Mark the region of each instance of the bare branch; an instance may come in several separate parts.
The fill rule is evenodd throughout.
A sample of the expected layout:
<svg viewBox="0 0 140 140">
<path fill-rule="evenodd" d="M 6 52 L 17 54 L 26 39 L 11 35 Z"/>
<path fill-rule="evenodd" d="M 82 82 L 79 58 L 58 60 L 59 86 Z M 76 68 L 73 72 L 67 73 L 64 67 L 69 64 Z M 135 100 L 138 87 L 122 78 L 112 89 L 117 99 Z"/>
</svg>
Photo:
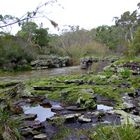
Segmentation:
<svg viewBox="0 0 140 140">
<path fill-rule="evenodd" d="M 57 0 L 50 0 L 36 7 L 34 11 L 30 12 L 28 12 L 22 16 L 20 18 L 9 15 L 5 15 L 4 18 L 1 14 L 0 17 L 0 22 L 3 24 L 0 24 L 0 28 L 2 28 L 2 29 L 6 27 L 8 27 L 15 24 L 18 24 L 19 26 L 22 25 L 23 22 L 26 21 L 27 21 L 31 19 L 37 18 L 38 13 L 39 15 L 39 10 L 44 7 L 50 4 L 52 5 L 53 4 L 57 2 Z M 46 16 L 47 20 L 49 20 L 54 27 L 57 27 L 58 25 L 57 23 L 52 20 L 51 20 L 47 17 Z"/>
</svg>

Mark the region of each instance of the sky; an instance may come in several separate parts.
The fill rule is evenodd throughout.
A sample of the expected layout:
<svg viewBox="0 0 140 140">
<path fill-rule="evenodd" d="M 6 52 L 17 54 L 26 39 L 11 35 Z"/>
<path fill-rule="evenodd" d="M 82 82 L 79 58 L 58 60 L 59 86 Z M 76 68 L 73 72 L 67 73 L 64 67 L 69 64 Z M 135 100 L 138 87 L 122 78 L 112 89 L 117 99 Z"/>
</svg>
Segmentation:
<svg viewBox="0 0 140 140">
<path fill-rule="evenodd" d="M 64 26 L 67 25 L 73 25 L 77 26 L 78 25 L 82 28 L 87 29 L 91 29 L 101 25 L 110 25 L 114 24 L 113 19 L 113 17 L 118 17 L 124 12 L 129 10 L 131 12 L 137 9 L 137 5 L 140 1 L 140 0 L 57 0 L 57 3 L 56 3 L 51 6 L 52 5 L 47 5 L 46 7 L 42 7 L 41 11 L 43 15 L 48 17 L 48 18 L 53 20 L 58 23 L 60 30 L 61 30 L 66 27 Z M 0 0 L 0 14 L 4 15 L 7 14 L 13 15 L 19 17 L 23 15 L 28 11 L 33 11 L 38 5 L 42 4 L 48 0 Z M 58 33 L 59 31 L 52 26 L 51 25 L 49 21 L 45 18 L 38 18 L 40 19 L 35 19 L 38 25 L 42 22 L 44 28 L 48 27 L 50 33 Z M 18 26 L 14 26 L 11 30 L 11 32 L 15 33 L 19 29 Z"/>
</svg>

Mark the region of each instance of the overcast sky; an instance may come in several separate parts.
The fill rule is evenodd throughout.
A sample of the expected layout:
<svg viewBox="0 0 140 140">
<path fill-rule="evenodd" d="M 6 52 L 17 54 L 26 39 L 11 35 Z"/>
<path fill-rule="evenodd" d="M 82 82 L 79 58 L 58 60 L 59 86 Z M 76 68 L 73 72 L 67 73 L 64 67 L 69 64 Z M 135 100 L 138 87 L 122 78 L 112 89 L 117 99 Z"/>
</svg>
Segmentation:
<svg viewBox="0 0 140 140">
<path fill-rule="evenodd" d="M 45 11 L 44 15 L 58 23 L 60 28 L 62 28 L 64 24 L 65 25 L 78 25 L 83 28 L 88 29 L 90 29 L 96 27 L 100 25 L 109 25 L 113 24 L 113 20 L 112 22 L 113 17 L 118 16 L 119 16 L 124 12 L 129 10 L 131 12 L 137 8 L 137 3 L 139 3 L 140 1 L 138 0 L 58 0 L 58 3 L 52 6 L 47 6 L 41 10 Z M 0 0 L 0 14 L 9 14 L 14 15 L 19 17 L 26 13 L 27 11 L 31 11 L 33 10 L 40 4 L 47 1 L 48 0 Z M 43 26 L 45 27 L 49 27 L 50 28 L 50 32 L 54 32 L 56 33 L 58 32 L 52 28 L 54 27 L 51 27 L 49 22 L 45 19 L 39 19 L 38 18 L 37 23 L 39 23 L 43 22 Z M 58 4 L 60 4 L 63 6 L 58 6 Z"/>
</svg>

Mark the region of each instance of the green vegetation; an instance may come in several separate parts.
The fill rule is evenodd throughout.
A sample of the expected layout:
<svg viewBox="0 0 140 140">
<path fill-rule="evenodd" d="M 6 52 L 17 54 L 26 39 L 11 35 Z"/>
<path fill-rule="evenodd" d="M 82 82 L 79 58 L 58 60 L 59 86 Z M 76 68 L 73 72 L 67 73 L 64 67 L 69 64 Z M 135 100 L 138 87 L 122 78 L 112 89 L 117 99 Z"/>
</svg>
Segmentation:
<svg viewBox="0 0 140 140">
<path fill-rule="evenodd" d="M 0 109 L 0 139 L 7 140 L 17 140 L 21 138 L 20 135 L 20 133 L 18 129 L 19 125 L 19 124 L 18 120 L 14 120 L 14 118 L 11 118 L 9 111 L 7 111 L 4 109 Z"/>
<path fill-rule="evenodd" d="M 13 20 L 20 24 L 21 30 L 15 35 L 11 35 L 10 33 L 0 32 L 0 72 L 7 71 L 14 71 L 31 70 L 31 62 L 38 59 L 43 60 L 43 57 L 56 55 L 57 56 L 70 56 L 71 64 L 75 65 L 79 64 L 80 58 L 93 57 L 103 61 L 109 60 L 111 63 L 109 66 L 105 67 L 103 71 L 99 72 L 100 63 L 96 63 L 92 72 L 84 75 L 60 76 L 40 79 L 26 82 L 26 90 L 31 93 L 30 95 L 34 97 L 45 97 L 49 100 L 58 101 L 65 106 L 75 106 L 79 109 L 84 109 L 87 111 L 91 111 L 96 109 L 97 105 L 96 97 L 104 98 L 115 104 L 113 108 L 117 110 L 112 110 L 116 113 L 120 111 L 120 114 L 123 118 L 123 110 L 126 122 L 127 114 L 123 109 L 125 103 L 127 105 L 122 98 L 123 95 L 130 94 L 130 99 L 139 94 L 140 84 L 140 58 L 138 57 L 140 53 L 140 26 L 139 17 L 140 17 L 138 9 L 132 12 L 126 11 L 120 17 L 115 17 L 115 25 L 111 26 L 104 25 L 90 30 L 80 29 L 79 26 L 69 26 L 69 29 L 59 35 L 50 35 L 47 29 L 37 25 L 37 24 L 29 19 L 35 16 L 37 11 L 29 13 L 23 22 L 15 17 L 8 15 L 4 16 L 0 15 L 0 23 L 8 23 L 7 20 Z M 19 90 L 22 97 L 24 94 L 24 90 L 23 93 L 17 87 L 17 82 L 0 82 L 0 139 L 9 140 L 16 140 L 21 139 L 19 131 L 19 125 L 20 121 L 12 117 L 17 113 L 14 109 L 14 101 L 18 100 L 16 96 Z M 87 130 L 75 131 L 76 135 L 85 134 L 90 140 L 140 140 L 140 129 L 128 123 L 127 124 L 114 126 L 113 125 L 101 126 Z M 54 135 L 52 139 L 57 140 L 66 138 L 71 134 L 72 130 L 62 125 L 65 121 L 63 117 L 55 120 L 50 123 L 60 130 Z M 134 110 L 133 115 L 139 117 L 139 107 L 138 110 Z M 128 104 L 128 110 L 134 107 Z M 56 23 L 50 20 L 51 23 L 56 27 Z M 115 63 L 116 58 L 120 58 Z M 30 99 L 26 102 L 32 102 Z"/>
<path fill-rule="evenodd" d="M 104 57 L 112 55 L 120 57 L 120 56 L 125 55 L 130 57 L 134 57 L 135 55 L 139 55 L 139 27 L 140 29 L 139 20 L 139 9 L 137 9 L 132 12 L 128 11 L 124 12 L 120 17 L 115 17 L 115 25 L 111 26 L 104 25 L 90 30 L 80 29 L 79 26 L 70 26 L 66 27 L 60 35 L 51 35 L 48 33 L 48 29 L 42 27 L 38 25 L 30 19 L 37 16 L 38 12 L 38 8 L 36 10 L 32 12 L 28 12 L 22 20 L 16 17 L 9 15 L 0 15 L 0 23 L 2 23 L 7 27 L 9 22 L 14 21 L 21 26 L 21 30 L 17 32 L 15 36 L 8 33 L 2 32 L 0 34 L 0 69 L 18 71 L 31 69 L 30 64 L 31 60 L 36 60 L 38 55 L 42 54 L 43 55 L 49 55 L 66 56 L 70 57 L 73 65 L 79 64 L 79 58 L 87 56 L 96 56 L 100 58 L 104 58 Z M 50 19 L 51 24 L 56 28 L 58 24 L 51 20 Z M 47 4 L 43 4 L 40 8 Z M 139 8 L 139 3 L 137 7 Z"/>
<path fill-rule="evenodd" d="M 135 88 L 139 88 L 140 84 L 139 85 L 140 78 L 132 74 L 136 72 L 130 68 L 132 67 L 123 67 L 126 65 L 130 63 L 130 62 L 136 64 L 135 60 L 137 60 L 137 65 L 139 65 L 140 59 L 138 58 L 131 59 L 131 61 L 128 59 L 124 58 L 117 61 L 113 63 L 109 66 L 105 67 L 103 71 L 95 75 L 91 73 L 91 74 L 84 75 L 66 76 L 60 76 L 48 78 L 45 78 L 34 81 L 28 81 L 27 84 L 30 90 L 33 95 L 44 95 L 48 97 L 48 99 L 60 101 L 61 102 L 69 105 L 78 104 L 82 107 L 85 108 L 94 108 L 96 104 L 92 99 L 95 95 L 101 95 L 110 99 L 114 100 L 116 103 L 116 107 L 120 107 L 122 102 L 121 99 L 121 95 L 125 93 L 134 93 L 135 95 Z M 51 88 L 50 90 L 44 91 L 38 90 L 36 91 L 30 88 L 33 86 L 45 86 Z"/>
<path fill-rule="evenodd" d="M 107 126 L 96 128 L 95 132 L 91 135 L 91 140 L 128 140 L 132 139 L 135 140 L 139 140 L 140 138 L 140 129 L 138 129 L 131 125 L 127 124 L 128 125 L 114 126 Z"/>
</svg>

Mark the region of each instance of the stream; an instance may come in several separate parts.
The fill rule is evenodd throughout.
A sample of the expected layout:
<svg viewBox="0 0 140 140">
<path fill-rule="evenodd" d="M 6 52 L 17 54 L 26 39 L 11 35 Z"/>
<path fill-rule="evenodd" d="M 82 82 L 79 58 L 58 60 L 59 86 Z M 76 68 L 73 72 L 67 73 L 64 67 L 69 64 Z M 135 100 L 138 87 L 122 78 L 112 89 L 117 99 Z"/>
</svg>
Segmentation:
<svg viewBox="0 0 140 140">
<path fill-rule="evenodd" d="M 39 70 L 26 71 L 24 72 L 13 73 L 5 74 L 7 73 L 0 75 L 0 81 L 12 81 L 10 80 L 22 81 L 34 79 L 39 78 L 44 78 L 50 76 L 68 75 L 77 74 L 82 74 L 86 73 L 86 70 L 84 70 L 80 69 L 80 66 L 74 66 L 70 67 L 56 68 L 51 69 Z"/>
</svg>

